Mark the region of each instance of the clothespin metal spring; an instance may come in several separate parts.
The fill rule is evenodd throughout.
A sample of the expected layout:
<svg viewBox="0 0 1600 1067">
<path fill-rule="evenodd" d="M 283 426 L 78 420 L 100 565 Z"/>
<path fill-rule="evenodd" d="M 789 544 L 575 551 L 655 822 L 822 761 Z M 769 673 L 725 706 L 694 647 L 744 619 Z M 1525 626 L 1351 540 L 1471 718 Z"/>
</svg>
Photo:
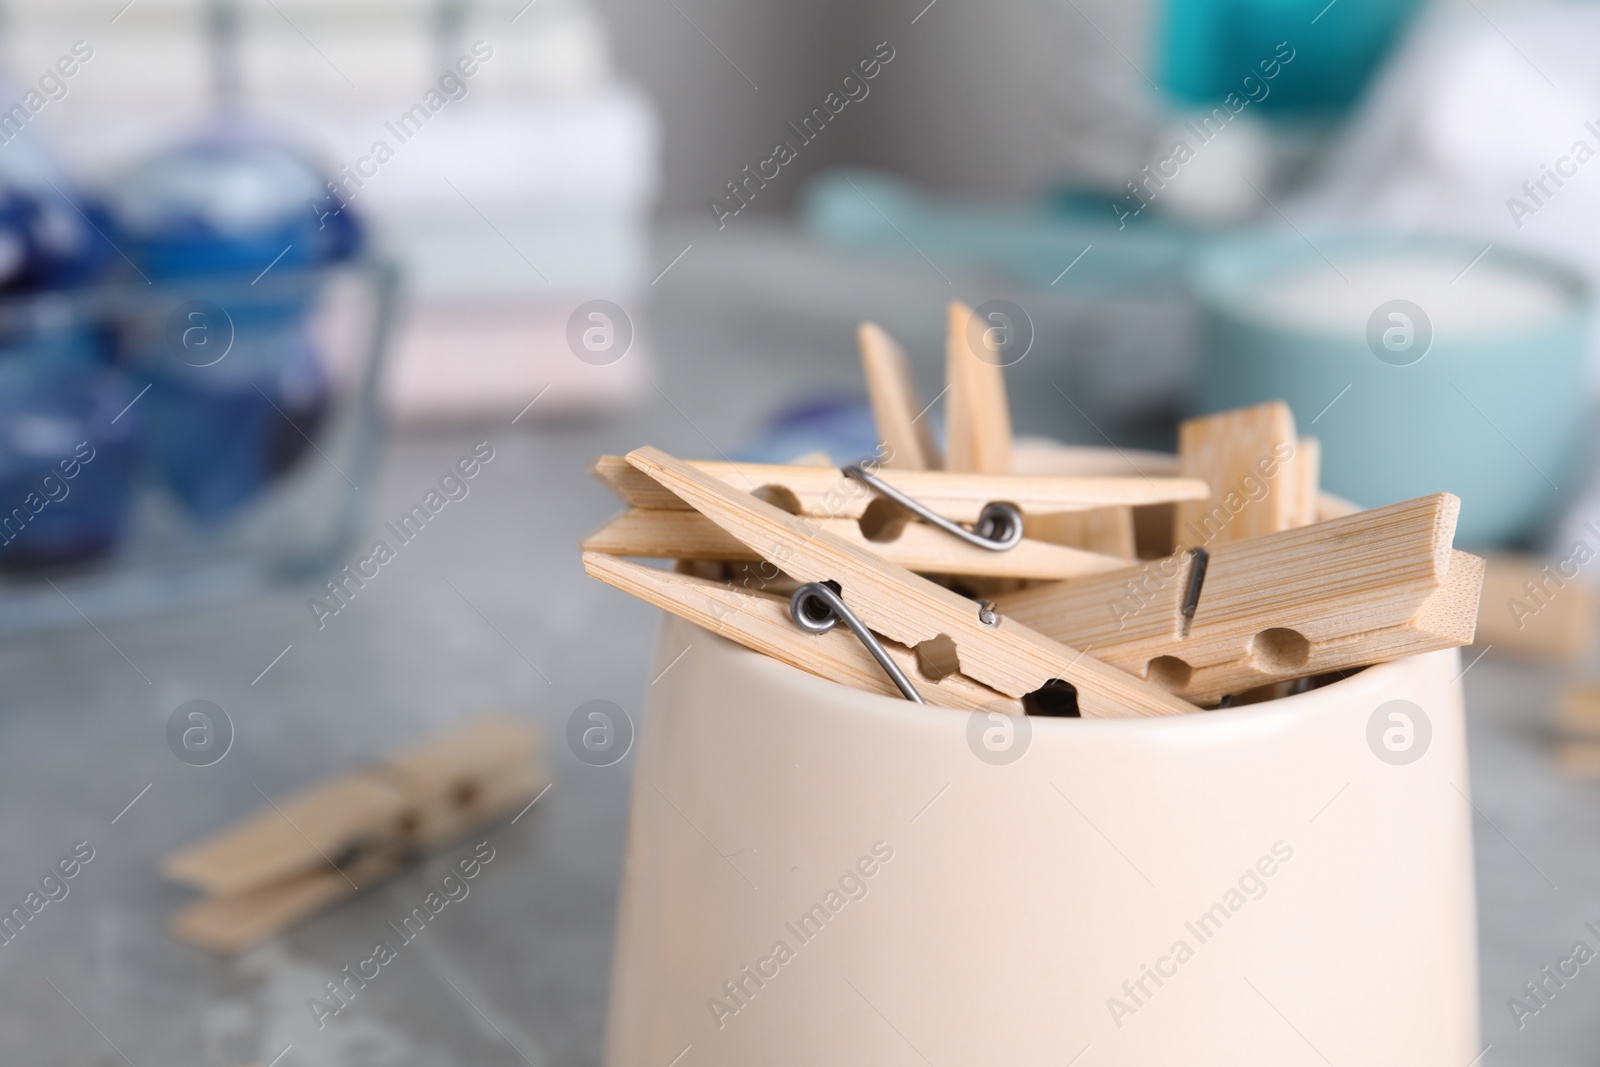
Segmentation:
<svg viewBox="0 0 1600 1067">
<path fill-rule="evenodd" d="M 863 483 L 879 495 L 891 500 L 925 521 L 975 546 L 995 551 L 1004 551 L 1015 547 L 1023 538 L 1023 515 L 1015 504 L 997 501 L 985 505 L 972 529 L 951 521 L 886 483 L 859 465 L 842 467 L 842 473 Z"/>
<path fill-rule="evenodd" d="M 795 590 L 790 601 L 790 616 L 801 629 L 813 634 L 828 633 L 841 619 L 862 643 L 906 699 L 924 705 L 925 700 L 865 624 L 846 606 L 838 591 L 829 585 L 821 583 L 808 583 Z"/>
</svg>

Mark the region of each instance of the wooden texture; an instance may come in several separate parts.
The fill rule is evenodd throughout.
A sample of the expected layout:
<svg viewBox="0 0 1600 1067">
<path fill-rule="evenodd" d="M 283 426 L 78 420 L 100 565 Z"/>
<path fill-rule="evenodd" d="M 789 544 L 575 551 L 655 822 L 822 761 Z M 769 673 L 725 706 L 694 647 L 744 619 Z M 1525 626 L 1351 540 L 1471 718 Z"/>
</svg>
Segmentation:
<svg viewBox="0 0 1600 1067">
<path fill-rule="evenodd" d="M 1315 510 L 1315 521 L 1322 522 L 1355 514 L 1365 510 L 1359 505 L 1329 493 L 1323 492 L 1318 494 Z"/>
<path fill-rule="evenodd" d="M 1537 661 L 1569 663 L 1583 659 L 1593 649 L 1600 620 L 1600 595 L 1576 562 L 1549 560 L 1535 557 L 1497 554 L 1489 557 L 1478 624 L 1477 643 L 1494 646 L 1497 654 L 1507 654 Z"/>
<path fill-rule="evenodd" d="M 858 329 L 858 341 L 865 380 L 879 438 L 888 449 L 882 465 L 893 469 L 920 470 L 939 469 L 941 463 L 930 422 L 922 417 L 923 410 L 905 353 L 887 333 L 873 322 L 863 322 Z"/>
<path fill-rule="evenodd" d="M 404 794 L 408 802 L 406 829 L 409 839 L 427 848 L 458 836 L 516 804 L 532 798 L 547 782 L 537 766 L 541 735 L 531 727 L 505 716 L 484 716 L 444 737 L 425 741 L 391 754 L 376 771 Z"/>
<path fill-rule="evenodd" d="M 1034 540 L 1052 544 L 1073 547 L 1128 561 L 1137 558 L 1133 508 L 1121 507 L 1025 516 L 1024 528 L 1026 536 Z"/>
<path fill-rule="evenodd" d="M 337 869 L 326 866 L 249 891 L 225 897 L 209 897 L 189 903 L 175 915 L 171 924 L 171 933 L 188 944 L 226 955 L 241 952 L 356 894 L 399 871 L 406 863 L 399 853 L 386 852 L 369 855 Z"/>
<path fill-rule="evenodd" d="M 1000 500 L 1016 505 L 1026 517 L 1207 498 L 1210 489 L 1202 479 L 1167 477 L 1022 474 L 978 475 L 964 472 L 895 470 L 881 473 L 882 480 L 953 522 L 974 522 L 986 504 Z M 779 490 L 790 495 L 799 514 L 823 518 L 859 518 L 878 497 L 866 485 L 843 475 L 837 468 L 689 461 L 691 466 L 740 490 L 770 498 Z M 688 505 L 617 456 L 601 456 L 591 471 L 627 505 L 640 508 L 689 510 Z"/>
<path fill-rule="evenodd" d="M 1182 475 L 1205 480 L 1210 486 L 1209 500 L 1184 502 L 1175 509 L 1174 544 L 1181 548 L 1219 545 L 1293 528 L 1301 508 L 1301 496 L 1297 483 L 1298 466 L 1294 420 L 1287 405 L 1280 401 L 1185 421 L 1179 432 L 1179 468 Z"/>
<path fill-rule="evenodd" d="M 892 541 L 870 541 L 855 519 L 810 519 L 814 525 L 855 546 L 874 553 L 909 570 L 930 574 L 1056 580 L 1126 568 L 1128 560 L 1026 538 L 1007 551 L 996 551 L 974 546 L 938 528 L 917 521 L 905 522 Z M 620 515 L 584 541 L 583 550 L 618 556 L 649 558 L 728 560 L 736 562 L 761 560 L 762 555 L 695 511 L 633 509 Z"/>
<path fill-rule="evenodd" d="M 398 751 L 380 764 L 340 776 L 269 804 L 251 817 L 167 858 L 164 867 L 165 876 L 217 896 L 232 895 L 330 864 L 338 866 L 367 852 L 402 845 L 431 844 L 452 837 L 542 787 L 543 777 L 534 769 L 539 737 L 533 729 L 506 717 L 481 717 L 452 733 Z"/>
<path fill-rule="evenodd" d="M 1297 498 L 1293 526 L 1309 525 L 1318 521 L 1320 493 L 1321 450 L 1320 441 L 1316 438 L 1302 437 L 1297 441 L 1294 459 L 1294 487 Z"/>
<path fill-rule="evenodd" d="M 772 506 L 652 447 L 630 452 L 628 461 L 668 488 L 782 570 L 805 581 L 838 581 L 845 600 L 871 630 L 912 648 L 943 635 L 955 645 L 960 673 L 1019 700 L 1055 678 L 1075 686 L 1082 715 L 1094 717 L 1154 716 L 1185 713 L 1196 709 L 1187 703 L 1007 618 L 992 627 L 978 620 L 979 605 L 837 537 L 813 523 Z"/>
<path fill-rule="evenodd" d="M 366 770 L 341 776 L 270 804 L 249 818 L 167 858 L 163 868 L 165 876 L 217 896 L 231 895 L 328 866 L 342 866 L 363 852 L 403 838 L 408 799 L 393 784 Z"/>
<path fill-rule="evenodd" d="M 1483 561 L 1451 547 L 1460 501 L 1441 493 L 1328 522 L 1213 547 L 1196 612 L 1185 637 L 1181 612 L 1192 562 L 1185 553 L 1124 571 L 1031 588 L 996 598 L 1001 611 L 1064 643 L 1091 649 L 1106 662 L 1159 683 L 1185 698 L 1206 703 L 1268 683 L 1375 663 L 1473 640 Z"/>
<path fill-rule="evenodd" d="M 789 617 L 787 600 L 744 590 L 722 583 L 664 571 L 593 552 L 585 552 L 583 558 L 587 574 L 720 635 L 799 669 L 856 688 L 897 698 L 902 695 L 859 640 L 842 624 L 821 636 L 800 630 Z M 923 670 L 914 651 L 885 638 L 885 649 L 930 704 L 966 710 L 997 710 L 1009 714 L 1022 714 L 1020 702 L 954 672 L 936 680 Z"/>
<path fill-rule="evenodd" d="M 401 749 L 374 766 L 337 777 L 269 805 L 250 817 L 166 858 L 162 869 L 167 877 L 204 890 L 209 896 L 186 907 L 173 920 L 174 933 L 186 941 L 221 952 L 240 951 L 393 872 L 419 850 L 460 835 L 533 799 L 548 782 L 538 764 L 539 734 L 531 727 L 504 716 L 485 716 L 443 736 Z"/>
<path fill-rule="evenodd" d="M 1012 430 L 1002 368 L 998 363 L 999 355 L 987 347 L 981 347 L 984 324 L 974 324 L 972 310 L 957 300 L 949 305 L 947 319 L 946 376 L 948 391 L 945 403 L 947 446 L 945 466 L 948 470 L 998 474 L 1012 471 Z"/>
</svg>

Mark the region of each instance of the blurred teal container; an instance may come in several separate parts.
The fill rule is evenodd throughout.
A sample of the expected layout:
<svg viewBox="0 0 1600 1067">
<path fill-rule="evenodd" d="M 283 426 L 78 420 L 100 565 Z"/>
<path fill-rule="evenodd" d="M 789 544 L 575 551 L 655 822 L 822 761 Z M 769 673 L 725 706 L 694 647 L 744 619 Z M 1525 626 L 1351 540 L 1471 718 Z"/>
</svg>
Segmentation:
<svg viewBox="0 0 1600 1067">
<path fill-rule="evenodd" d="M 1222 101 L 1230 92 L 1249 99 L 1260 114 L 1275 117 L 1325 116 L 1342 113 L 1355 103 L 1423 5 L 1417 0 L 1166 0 L 1160 32 L 1160 82 L 1171 98 L 1205 108 Z M 1294 57 L 1277 79 L 1277 62 L 1287 55 Z"/>
<path fill-rule="evenodd" d="M 1463 499 L 1457 543 L 1484 546 L 1511 542 L 1529 533 L 1577 488 L 1572 481 L 1586 440 L 1590 403 L 1586 367 L 1592 301 L 1581 277 L 1549 261 L 1451 238 L 1275 233 L 1244 235 L 1211 246 L 1197 260 L 1192 285 L 1202 308 L 1205 333 L 1196 391 L 1197 412 L 1206 413 L 1282 398 L 1292 405 L 1300 434 L 1322 439 L 1324 489 L 1371 507 L 1444 490 Z M 1424 355 L 1412 362 L 1385 349 L 1384 335 L 1401 344 L 1409 330 L 1428 326 L 1375 313 L 1364 332 L 1274 321 L 1263 309 L 1271 287 L 1308 270 L 1356 271 L 1364 264 L 1412 260 L 1421 256 L 1496 276 L 1503 271 L 1554 293 L 1550 312 L 1517 325 L 1468 329 L 1436 324 Z M 1392 297 L 1408 298 L 1402 283 Z"/>
</svg>

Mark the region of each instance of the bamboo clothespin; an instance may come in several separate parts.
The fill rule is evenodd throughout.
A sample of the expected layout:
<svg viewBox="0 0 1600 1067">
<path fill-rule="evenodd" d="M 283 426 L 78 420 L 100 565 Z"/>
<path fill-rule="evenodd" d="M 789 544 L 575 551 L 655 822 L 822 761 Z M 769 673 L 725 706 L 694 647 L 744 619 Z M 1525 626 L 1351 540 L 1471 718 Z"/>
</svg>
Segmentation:
<svg viewBox="0 0 1600 1067">
<path fill-rule="evenodd" d="M 628 454 L 628 461 L 786 573 L 804 582 L 838 582 L 850 607 L 870 630 L 919 652 L 952 645 L 960 673 L 1017 700 L 1059 681 L 1075 687 L 1080 714 L 1098 717 L 1169 715 L 1195 710 L 1189 704 L 1010 620 L 986 611 L 978 604 L 843 540 L 817 524 L 781 510 L 654 448 L 643 448 Z"/>
<path fill-rule="evenodd" d="M 238 952 L 397 871 L 422 849 L 449 840 L 535 796 L 546 782 L 536 763 L 539 740 L 536 731 L 509 718 L 484 717 L 447 736 L 403 749 L 375 766 L 345 774 L 277 802 L 240 823 L 166 858 L 162 870 L 167 877 L 202 890 L 207 896 L 181 910 L 174 919 L 173 932 L 186 941 L 220 952 Z"/>
<path fill-rule="evenodd" d="M 918 573 L 1055 580 L 1127 567 L 1126 556 L 1084 551 L 1058 539 L 1028 537 L 1007 552 L 994 552 L 967 544 L 923 523 L 911 521 L 899 506 L 887 508 L 873 490 L 837 470 L 813 467 L 697 462 L 694 468 L 817 522 L 842 538 Z M 1208 486 L 1198 480 L 1175 478 L 991 475 L 943 471 L 894 471 L 880 476 L 894 488 L 955 523 L 975 523 L 988 505 L 1001 501 L 1016 506 L 1023 514 L 1025 528 L 1049 524 L 1065 513 L 1099 516 L 1137 504 L 1204 497 Z M 600 457 L 592 470 L 623 500 L 635 506 L 585 541 L 584 549 L 619 556 L 754 561 L 760 557 L 619 457 Z"/>
<path fill-rule="evenodd" d="M 986 324 L 976 321 L 970 308 L 958 300 L 950 303 L 947 318 L 946 370 L 948 393 L 946 404 L 947 453 L 946 470 L 1002 474 L 1012 471 L 1012 430 L 1000 356 L 996 349 L 986 343 Z"/>
<path fill-rule="evenodd" d="M 879 541 L 867 538 L 858 519 L 812 519 L 808 520 L 842 540 L 914 572 L 962 576 L 1054 580 L 1125 569 L 1127 560 L 1026 538 L 1007 551 L 997 552 L 967 544 L 927 524 L 894 520 L 896 525 L 883 527 Z M 700 513 L 685 510 L 630 509 L 584 540 L 583 551 L 626 557 L 755 562 L 763 557 Z"/>
<path fill-rule="evenodd" d="M 1319 439 L 1310 437 L 1300 437 L 1297 441 L 1295 459 L 1295 486 L 1297 493 L 1297 503 L 1292 526 L 1310 525 L 1320 520 L 1321 500 L 1320 485 L 1321 463 L 1321 447 Z"/>
<path fill-rule="evenodd" d="M 1559 734 L 1556 740 L 1554 753 L 1558 770 L 1570 777 L 1586 779 L 1600 778 L 1600 683 L 1589 681 L 1569 684 L 1561 693 L 1557 703 L 1556 727 Z"/>
<path fill-rule="evenodd" d="M 1191 700 L 1208 703 L 1267 683 L 1344 670 L 1472 641 L 1484 561 L 1451 547 L 1460 500 L 1442 493 L 1328 522 L 1212 546 L 1200 580 L 1195 569 L 1202 557 L 1181 553 L 1125 572 L 1087 577 L 996 597 L 999 609 L 1065 643 L 1092 649 L 1107 662 Z"/>
<path fill-rule="evenodd" d="M 1218 545 L 1302 526 L 1302 517 L 1309 509 L 1300 476 L 1310 463 L 1299 454 L 1293 416 L 1286 403 L 1278 401 L 1183 422 L 1179 433 L 1179 468 L 1182 475 L 1205 480 L 1211 488 L 1209 500 L 1180 502 L 1175 515 L 1174 544 L 1181 548 Z"/>
<path fill-rule="evenodd" d="M 815 636 L 798 629 L 790 618 L 787 599 L 741 590 L 725 583 L 663 571 L 586 550 L 583 557 L 587 574 L 722 636 L 809 673 L 883 695 L 898 696 L 898 691 L 860 642 L 841 628 Z M 918 688 L 930 704 L 967 710 L 997 710 L 1009 714 L 1022 714 L 1021 703 L 961 675 L 950 662 L 938 662 L 926 649 L 922 655 L 886 639 L 885 648 L 905 673 L 917 679 Z"/>
<path fill-rule="evenodd" d="M 923 412 L 905 353 L 887 333 L 873 322 L 863 322 L 858 329 L 858 341 L 865 380 L 879 438 L 888 448 L 882 466 L 898 470 L 934 470 L 942 465 L 930 424 L 922 419 Z"/>
<path fill-rule="evenodd" d="M 1030 535 L 1006 552 L 992 552 L 961 541 L 923 522 L 906 522 L 910 515 L 849 476 L 823 468 L 696 462 L 695 469 L 820 523 L 833 533 L 918 573 L 989 577 L 1024 577 L 1049 581 L 1126 567 L 1126 558 L 1085 550 Z M 1047 525 L 1062 514 L 1103 515 L 1132 505 L 1205 497 L 1206 484 L 1190 478 L 1105 478 L 1052 475 L 984 475 L 936 470 L 898 470 L 882 476 L 883 482 L 951 522 L 974 523 L 992 503 L 1004 502 L 1021 510 L 1025 525 Z M 594 464 L 595 475 L 633 507 L 583 542 L 589 552 L 689 560 L 756 560 L 759 556 L 617 456 L 603 456 Z"/>
<path fill-rule="evenodd" d="M 1591 741 L 1600 741 L 1600 681 L 1572 682 L 1564 688 L 1557 702 L 1557 728 L 1565 735 L 1587 739 Z"/>
<path fill-rule="evenodd" d="M 999 499 L 1016 505 L 1027 519 L 1048 515 L 1207 498 L 1210 489 L 1202 479 L 1176 477 L 992 474 L 939 471 L 892 470 L 882 475 L 897 488 L 955 522 L 975 522 L 984 506 Z M 865 486 L 831 467 L 688 461 L 695 469 L 802 516 L 821 518 L 862 518 L 877 497 Z M 624 502 L 635 508 L 691 510 L 687 504 L 628 463 L 623 456 L 602 456 L 593 463 L 592 472 Z"/>
<path fill-rule="evenodd" d="M 990 324 L 979 320 L 966 304 L 954 300 L 947 309 L 947 397 L 948 469 L 1008 475 L 1013 469 L 1013 438 L 1001 351 L 988 341 Z M 1135 556 L 1133 516 L 1130 506 L 1109 503 L 1093 513 L 1041 513 L 1028 519 L 1027 534 L 1032 539 L 1094 551 L 1103 555 L 1129 560 Z"/>
<path fill-rule="evenodd" d="M 1497 649 L 1497 655 L 1505 653 L 1532 660 L 1557 663 L 1578 661 L 1592 651 L 1600 624 L 1600 594 L 1575 564 L 1564 577 L 1561 562 L 1529 556 L 1498 554 L 1488 557 L 1476 642 Z"/>
</svg>

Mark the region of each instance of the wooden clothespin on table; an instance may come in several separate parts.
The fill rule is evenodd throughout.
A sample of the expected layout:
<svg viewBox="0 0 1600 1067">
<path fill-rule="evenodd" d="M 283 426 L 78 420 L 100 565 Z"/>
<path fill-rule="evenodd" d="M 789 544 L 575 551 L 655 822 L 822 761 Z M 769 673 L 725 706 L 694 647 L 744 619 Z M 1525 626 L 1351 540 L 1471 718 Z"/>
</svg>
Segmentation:
<svg viewBox="0 0 1600 1067">
<path fill-rule="evenodd" d="M 424 849 L 446 842 L 535 797 L 547 781 L 537 762 L 538 732 L 512 719 L 494 716 L 480 719 L 451 734 L 398 751 L 372 767 L 351 772 L 274 803 L 248 819 L 166 858 L 162 870 L 167 877 L 202 890 L 207 897 L 182 909 L 173 920 L 173 933 L 189 943 L 223 953 L 239 952 L 398 871 Z"/>
<path fill-rule="evenodd" d="M 1497 656 L 1506 654 L 1525 659 L 1550 663 L 1574 663 L 1592 653 L 1600 623 L 1600 594 L 1574 559 L 1556 560 L 1521 555 L 1497 554 L 1488 557 L 1476 640 L 1479 645 L 1494 646 Z"/>
<path fill-rule="evenodd" d="M 1559 695 L 1556 706 L 1554 758 L 1558 769 L 1568 777 L 1584 779 L 1600 779 L 1600 682 L 1589 680 L 1569 683 Z"/>
</svg>

